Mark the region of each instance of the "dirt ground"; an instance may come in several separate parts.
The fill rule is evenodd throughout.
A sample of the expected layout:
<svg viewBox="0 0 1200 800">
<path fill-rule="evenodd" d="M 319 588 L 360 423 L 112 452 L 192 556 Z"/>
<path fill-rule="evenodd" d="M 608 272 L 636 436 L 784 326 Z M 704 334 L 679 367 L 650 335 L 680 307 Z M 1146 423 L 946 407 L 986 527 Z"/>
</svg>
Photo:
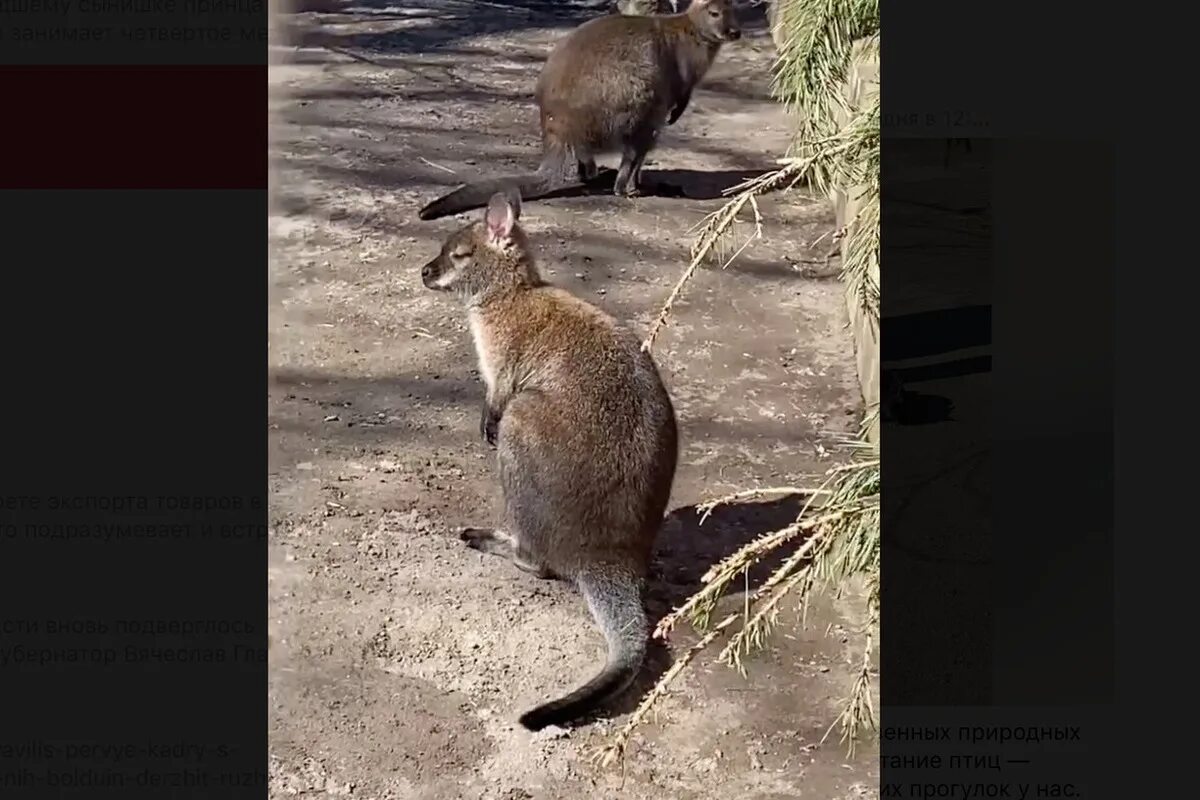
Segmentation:
<svg viewBox="0 0 1200 800">
<path fill-rule="evenodd" d="M 638 687 L 608 717 L 557 735 L 530 735 L 514 721 L 525 708 L 582 683 L 603 661 L 603 643 L 572 587 L 538 579 L 460 545 L 457 528 L 489 521 L 494 505 L 491 453 L 476 433 L 481 389 L 463 313 L 451 299 L 424 290 L 417 272 L 460 218 L 420 223 L 417 208 L 461 181 L 533 167 L 539 151 L 531 92 L 541 60 L 562 31 L 601 11 L 576 2 L 327 1 L 320 7 L 341 12 L 284 15 L 289 41 L 274 47 L 269 347 L 271 796 L 500 800 L 588 798 L 840 798 L 877 796 L 876 750 L 869 745 L 848 761 L 836 733 L 820 744 L 850 685 L 857 606 L 849 601 L 817 608 L 804 630 L 784 624 L 766 651 L 748 660 L 749 680 L 704 656 L 681 679 L 633 743 L 621 768 L 598 772 L 586 757 L 626 720 L 644 687 L 697 637 L 686 625 L 651 656 Z M 695 275 L 655 351 L 680 419 L 681 462 L 649 589 L 649 610 L 660 616 L 695 590 L 711 561 L 795 516 L 797 499 L 726 510 L 697 525 L 696 502 L 750 487 L 816 481 L 837 459 L 837 437 L 853 430 L 860 410 L 839 284 L 805 271 L 828 251 L 832 214 L 823 201 L 764 200 L 765 237 L 726 270 L 707 268 Z M 787 143 L 788 120 L 767 95 L 772 46 L 758 19 L 723 53 L 682 119 L 665 133 L 644 171 L 683 186 L 686 197 L 569 197 L 526 203 L 522 221 L 540 250 L 547 276 L 645 331 L 686 264 L 692 226 L 721 204 L 720 190 L 769 167 Z"/>
</svg>

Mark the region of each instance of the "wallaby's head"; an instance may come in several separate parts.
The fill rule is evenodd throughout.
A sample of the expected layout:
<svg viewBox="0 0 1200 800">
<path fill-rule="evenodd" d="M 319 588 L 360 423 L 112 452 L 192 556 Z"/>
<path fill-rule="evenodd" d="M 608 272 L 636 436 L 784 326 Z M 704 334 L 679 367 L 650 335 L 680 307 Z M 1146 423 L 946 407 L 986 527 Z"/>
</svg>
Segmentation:
<svg viewBox="0 0 1200 800">
<path fill-rule="evenodd" d="M 716 42 L 737 41 L 741 36 L 741 29 L 735 15 L 732 0 L 693 0 L 687 12 L 700 35 L 704 38 Z"/>
<path fill-rule="evenodd" d="M 482 219 L 458 230 L 445 241 L 437 257 L 423 266 L 421 273 L 423 283 L 429 289 L 456 293 L 469 303 L 477 301 L 496 289 L 540 284 L 533 253 L 523 231 L 517 224 L 520 214 L 520 195 L 497 193 L 491 198 Z"/>
</svg>

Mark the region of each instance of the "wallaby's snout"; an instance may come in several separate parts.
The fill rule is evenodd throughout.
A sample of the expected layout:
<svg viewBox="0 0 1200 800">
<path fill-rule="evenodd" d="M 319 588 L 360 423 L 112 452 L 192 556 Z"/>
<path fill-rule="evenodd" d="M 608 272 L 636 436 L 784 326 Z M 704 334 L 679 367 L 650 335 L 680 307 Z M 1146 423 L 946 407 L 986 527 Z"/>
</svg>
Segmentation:
<svg viewBox="0 0 1200 800">
<path fill-rule="evenodd" d="M 438 289 L 437 282 L 441 274 L 440 261 L 440 254 L 439 257 L 435 258 L 424 265 L 421 269 L 421 277 L 425 287 L 431 289 Z"/>
<path fill-rule="evenodd" d="M 728 42 L 740 39 L 741 31 L 731 0 L 698 0 L 689 12 L 696 20 L 698 29 L 706 30 L 708 39 L 720 42 Z"/>
</svg>

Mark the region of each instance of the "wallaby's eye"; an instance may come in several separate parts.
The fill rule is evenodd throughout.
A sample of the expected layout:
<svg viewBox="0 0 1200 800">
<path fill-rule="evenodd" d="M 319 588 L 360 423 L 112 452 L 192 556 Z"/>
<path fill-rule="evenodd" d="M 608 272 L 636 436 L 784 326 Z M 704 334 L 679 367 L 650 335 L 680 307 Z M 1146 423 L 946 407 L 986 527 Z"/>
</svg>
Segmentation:
<svg viewBox="0 0 1200 800">
<path fill-rule="evenodd" d="M 473 250 L 465 248 L 459 248 L 451 252 L 451 258 L 457 260 L 463 260 L 468 258 L 473 254 Z"/>
<path fill-rule="evenodd" d="M 710 8 L 709 15 L 714 18 L 717 18 L 721 16 L 721 10 L 714 8 Z"/>
</svg>

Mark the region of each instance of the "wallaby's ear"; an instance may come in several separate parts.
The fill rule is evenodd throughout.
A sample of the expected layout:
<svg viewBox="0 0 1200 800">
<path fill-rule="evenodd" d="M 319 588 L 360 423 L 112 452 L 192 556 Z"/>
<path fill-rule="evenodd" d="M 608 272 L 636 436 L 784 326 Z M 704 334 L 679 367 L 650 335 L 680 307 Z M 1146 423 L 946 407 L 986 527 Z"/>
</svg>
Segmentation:
<svg viewBox="0 0 1200 800">
<path fill-rule="evenodd" d="M 519 216 L 519 195 L 515 198 L 503 193 L 495 193 L 490 200 L 485 215 L 485 223 L 489 240 L 493 242 L 501 242 L 509 238 Z"/>
</svg>

